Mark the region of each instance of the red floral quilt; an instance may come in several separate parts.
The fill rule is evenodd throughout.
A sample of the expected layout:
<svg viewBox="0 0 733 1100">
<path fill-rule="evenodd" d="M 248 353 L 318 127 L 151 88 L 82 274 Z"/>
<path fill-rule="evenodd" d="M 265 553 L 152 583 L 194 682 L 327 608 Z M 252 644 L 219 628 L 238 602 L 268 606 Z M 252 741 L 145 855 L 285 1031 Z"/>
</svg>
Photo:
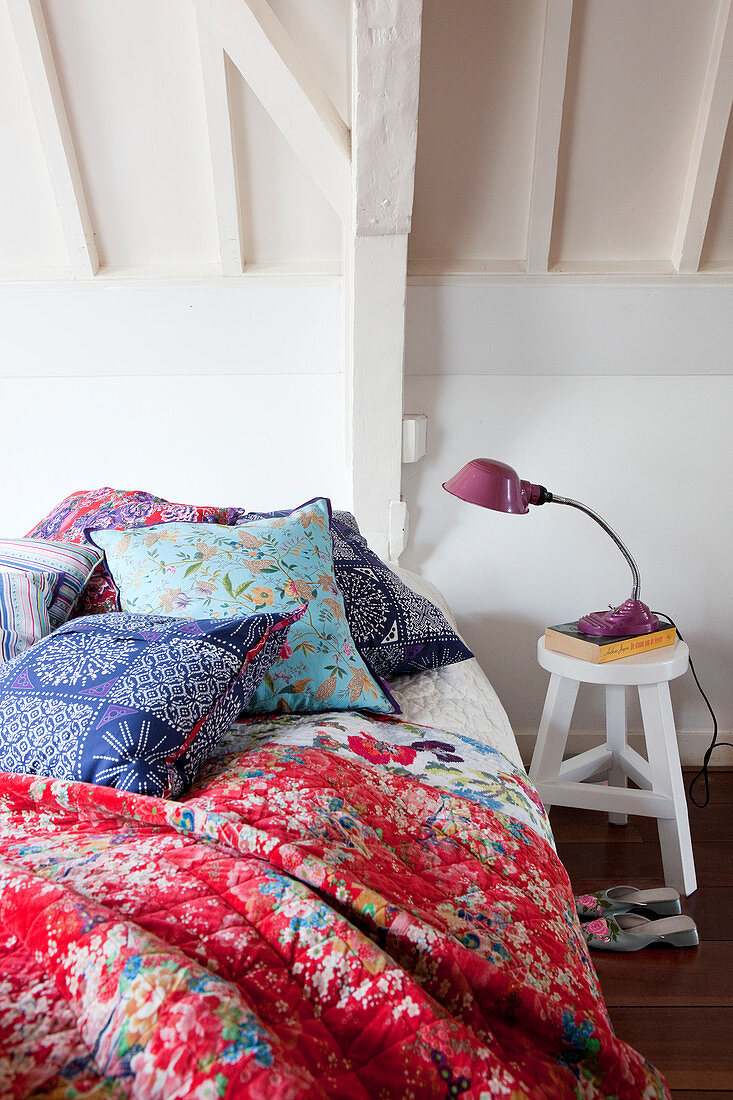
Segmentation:
<svg viewBox="0 0 733 1100">
<path fill-rule="evenodd" d="M 269 744 L 225 756 L 181 803 L 73 783 L 13 775 L 0 775 L 0 1097 L 107 1098 L 405 1098 L 668 1097 L 657 1071 L 613 1034 L 575 913 L 571 886 L 550 844 L 529 827 L 476 801 L 332 749 Z"/>
</svg>

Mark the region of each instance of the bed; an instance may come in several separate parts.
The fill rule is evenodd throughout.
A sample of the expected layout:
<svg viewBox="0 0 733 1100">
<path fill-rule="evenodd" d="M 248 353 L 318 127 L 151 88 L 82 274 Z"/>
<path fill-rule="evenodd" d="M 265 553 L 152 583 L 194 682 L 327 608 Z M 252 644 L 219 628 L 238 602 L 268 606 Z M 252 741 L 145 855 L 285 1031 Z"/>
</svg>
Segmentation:
<svg viewBox="0 0 733 1100">
<path fill-rule="evenodd" d="M 251 1098 L 328 1097 L 660 1097 L 670 1095 L 655 1068 L 614 1035 L 578 921 L 570 883 L 556 853 L 545 812 L 521 765 L 506 715 L 475 659 L 395 678 L 390 685 L 402 715 L 339 709 L 311 713 L 257 714 L 227 726 L 186 792 L 166 797 L 41 775 L 4 774 L 0 782 L 0 1096 Z M 407 584 L 440 605 L 443 597 L 409 574 L 401 574 Z"/>
</svg>

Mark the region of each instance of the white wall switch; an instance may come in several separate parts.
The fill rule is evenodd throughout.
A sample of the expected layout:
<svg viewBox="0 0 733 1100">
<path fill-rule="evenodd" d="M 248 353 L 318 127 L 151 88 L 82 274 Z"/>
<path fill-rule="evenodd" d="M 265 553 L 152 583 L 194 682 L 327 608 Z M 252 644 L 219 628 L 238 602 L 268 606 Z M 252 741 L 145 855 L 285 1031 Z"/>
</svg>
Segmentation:
<svg viewBox="0 0 733 1100">
<path fill-rule="evenodd" d="M 402 429 L 402 463 L 411 463 L 416 462 L 425 455 L 427 442 L 427 416 L 422 414 L 411 414 L 403 416 Z"/>
</svg>

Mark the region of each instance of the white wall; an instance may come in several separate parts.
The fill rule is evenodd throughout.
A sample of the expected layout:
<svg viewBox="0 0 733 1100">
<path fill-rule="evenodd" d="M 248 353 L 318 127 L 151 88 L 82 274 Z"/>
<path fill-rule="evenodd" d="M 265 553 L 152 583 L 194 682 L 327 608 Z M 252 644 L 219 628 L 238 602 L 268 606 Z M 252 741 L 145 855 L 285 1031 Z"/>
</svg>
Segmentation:
<svg viewBox="0 0 733 1100">
<path fill-rule="evenodd" d="M 487 454 L 512 462 L 523 476 L 596 507 L 628 542 L 641 567 L 645 599 L 675 617 L 689 642 L 725 732 L 733 727 L 733 588 L 730 565 L 733 524 L 730 505 L 733 317 L 733 286 L 671 283 L 633 285 L 540 279 L 498 283 L 427 280 L 408 289 L 406 411 L 428 413 L 428 454 L 420 463 L 402 468 L 413 534 L 402 564 L 427 576 L 447 592 L 467 637 L 499 691 L 526 754 L 537 724 L 547 678 L 534 663 L 534 643 L 544 627 L 627 596 L 631 574 L 610 541 L 584 516 L 549 505 L 524 517 L 507 517 L 474 508 L 443 493 L 441 483 L 471 457 Z M 349 507 L 340 358 L 341 304 L 339 280 L 254 278 L 240 280 L 127 282 L 102 279 L 93 284 L 11 285 L 0 292 L 0 376 L 3 531 L 20 536 L 62 496 L 77 488 L 104 484 L 151 489 L 175 500 L 265 507 L 289 506 L 322 492 Z M 685 759 L 699 760 L 709 727 L 707 714 L 689 678 L 673 686 Z M 599 731 L 602 711 L 591 693 L 578 710 L 578 730 Z"/>
<path fill-rule="evenodd" d="M 336 505 L 350 506 L 344 438 L 344 388 L 341 370 L 341 298 L 338 280 L 304 280 L 297 287 L 273 279 L 182 284 L 150 282 L 5 286 L 0 292 L 0 404 L 3 414 L 0 455 L 3 530 L 6 536 L 20 536 L 56 502 L 75 489 L 103 485 L 149 489 L 176 501 L 287 508 L 320 493 L 331 495 Z"/>
<path fill-rule="evenodd" d="M 420 463 L 404 467 L 403 493 L 410 509 L 412 538 L 402 563 L 440 585 L 454 607 L 466 636 L 496 686 L 526 754 L 539 720 L 547 677 L 535 664 L 535 644 L 545 625 L 568 620 L 629 596 L 631 572 L 607 536 L 584 515 L 551 504 L 522 517 L 505 516 L 462 503 L 442 491 L 441 484 L 473 456 L 497 457 L 513 464 L 524 478 L 589 504 L 602 514 L 628 543 L 641 569 L 644 599 L 675 618 L 689 644 L 724 732 L 733 727 L 733 588 L 731 558 L 733 523 L 728 495 L 731 480 L 733 381 L 729 371 L 733 344 L 733 286 L 575 284 L 546 280 L 535 284 L 427 285 L 410 287 L 406 411 L 428 414 L 428 454 Z M 701 759 L 710 719 L 689 675 L 672 687 L 683 752 L 690 763 Z M 604 723 L 599 697 L 588 688 L 576 714 L 578 731 L 599 731 Z M 725 748 L 714 758 L 720 763 L 733 758 Z M 633 712 L 629 724 L 639 730 L 640 718 Z"/>
</svg>

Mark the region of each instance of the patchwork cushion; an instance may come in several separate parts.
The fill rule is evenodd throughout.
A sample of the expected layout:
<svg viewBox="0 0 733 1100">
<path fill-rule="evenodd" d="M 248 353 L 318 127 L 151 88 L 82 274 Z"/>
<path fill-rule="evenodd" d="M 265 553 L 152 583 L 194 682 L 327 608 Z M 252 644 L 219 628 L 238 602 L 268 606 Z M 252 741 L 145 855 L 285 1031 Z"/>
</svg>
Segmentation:
<svg viewBox="0 0 733 1100">
<path fill-rule="evenodd" d="M 60 580 L 60 573 L 39 573 L 0 569 L 0 660 L 7 661 L 17 656 L 39 639 L 51 632 L 51 628 L 48 608 L 55 590 Z"/>
<path fill-rule="evenodd" d="M 440 610 L 428 599 L 415 593 L 372 551 L 360 533 L 356 519 L 351 513 L 338 511 L 333 514 L 332 531 L 335 578 L 343 599 L 350 631 L 359 650 L 375 672 L 386 679 L 450 665 L 472 658 L 473 654 L 457 635 Z M 269 516 L 282 516 L 288 513 L 247 513 L 233 512 L 233 522 L 238 523 Z"/>
<path fill-rule="evenodd" d="M 58 581 L 49 610 L 51 628 L 59 626 L 69 618 L 92 572 L 102 556 L 99 550 L 92 545 L 82 546 L 59 541 L 50 541 L 40 538 L 0 539 L 0 568 L 28 571 L 34 573 L 46 572 L 56 574 Z"/>
<path fill-rule="evenodd" d="M 88 541 L 85 533 L 88 528 L 103 529 L 122 529 L 171 521 L 232 523 L 236 510 L 232 509 L 171 503 L 163 498 L 142 490 L 118 490 L 108 487 L 98 489 L 77 491 L 63 500 L 28 533 L 29 537 L 83 544 Z M 104 563 L 100 562 L 89 581 L 78 607 L 79 614 L 103 613 L 119 610 L 117 592 Z"/>
<path fill-rule="evenodd" d="M 289 626 L 303 612 L 300 608 L 292 614 L 255 614 L 245 618 L 196 621 L 188 619 L 118 613 L 75 619 L 0 668 L 0 770 L 28 773 L 117 787 L 144 794 L 176 796 L 188 787 L 223 733 L 240 712 L 283 647 Z"/>
<path fill-rule="evenodd" d="M 104 550 L 125 611 L 215 618 L 257 610 L 286 612 L 307 601 L 307 611 L 290 633 L 291 656 L 276 663 L 258 690 L 248 710 L 252 713 L 279 711 L 315 712 L 337 709 L 366 709 L 391 713 L 395 709 L 357 650 L 346 620 L 343 601 L 334 577 L 329 502 L 319 498 L 286 515 L 233 526 L 170 523 L 137 530 L 89 532 L 95 543 Z"/>
</svg>

